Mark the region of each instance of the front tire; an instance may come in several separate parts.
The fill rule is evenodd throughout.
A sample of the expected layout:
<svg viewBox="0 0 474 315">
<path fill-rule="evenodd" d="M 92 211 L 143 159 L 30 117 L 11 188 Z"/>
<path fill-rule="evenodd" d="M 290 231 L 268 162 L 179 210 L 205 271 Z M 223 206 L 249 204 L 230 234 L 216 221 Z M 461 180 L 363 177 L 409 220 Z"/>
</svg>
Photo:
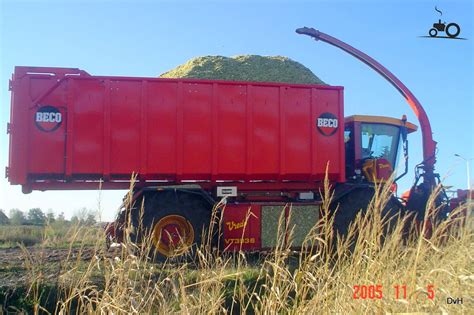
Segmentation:
<svg viewBox="0 0 474 315">
<path fill-rule="evenodd" d="M 438 31 L 434 28 L 433 28 L 429 30 L 429 33 L 430 37 L 436 37 L 438 33 Z"/>
<path fill-rule="evenodd" d="M 365 214 L 371 202 L 375 195 L 375 190 L 371 187 L 364 188 L 357 188 L 332 203 L 332 209 L 336 212 L 334 220 L 334 231 L 343 237 L 347 237 L 350 226 L 355 220 L 359 213 Z M 399 201 L 393 196 L 390 197 L 381 213 L 382 218 L 384 225 L 382 235 L 383 239 L 394 230 L 399 215 L 403 213 L 403 207 Z"/>
</svg>

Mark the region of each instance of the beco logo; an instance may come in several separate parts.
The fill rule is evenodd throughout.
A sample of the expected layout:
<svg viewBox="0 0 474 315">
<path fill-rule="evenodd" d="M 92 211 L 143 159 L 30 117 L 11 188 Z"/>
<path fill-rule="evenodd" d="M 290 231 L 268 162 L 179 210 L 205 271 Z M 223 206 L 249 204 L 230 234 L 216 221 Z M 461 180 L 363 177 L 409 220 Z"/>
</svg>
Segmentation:
<svg viewBox="0 0 474 315">
<path fill-rule="evenodd" d="M 47 132 L 51 132 L 59 128 L 62 122 L 62 115 L 59 110 L 55 107 L 47 105 L 49 106 L 43 106 L 39 108 L 35 115 L 35 123 L 38 128 L 43 131 Z"/>
<path fill-rule="evenodd" d="M 330 136 L 332 135 L 337 131 L 338 127 L 338 121 L 337 117 L 333 114 L 329 113 L 322 113 L 317 119 L 316 123 L 318 131 L 322 134 L 326 136 Z"/>
</svg>

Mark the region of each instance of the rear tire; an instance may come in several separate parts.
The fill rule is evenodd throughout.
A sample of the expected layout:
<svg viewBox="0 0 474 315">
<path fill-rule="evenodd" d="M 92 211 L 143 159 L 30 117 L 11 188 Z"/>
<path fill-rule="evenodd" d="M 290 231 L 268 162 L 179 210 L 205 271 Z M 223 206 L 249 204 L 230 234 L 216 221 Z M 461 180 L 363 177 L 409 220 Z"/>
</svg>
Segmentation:
<svg viewBox="0 0 474 315">
<path fill-rule="evenodd" d="M 446 30 L 445 31 L 448 36 L 448 37 L 452 38 L 456 38 L 460 33 L 460 28 L 458 24 L 454 23 L 451 23 L 446 26 Z M 454 32 L 452 32 L 451 33 L 450 28 L 454 28 Z"/>
<path fill-rule="evenodd" d="M 213 205 L 200 194 L 198 190 L 190 191 L 175 189 L 170 189 L 166 190 L 145 192 L 143 196 L 144 200 L 144 206 L 142 224 L 142 228 L 137 233 L 136 237 L 137 243 L 142 244 L 146 243 L 149 250 L 149 255 L 154 261 L 161 262 L 171 259 L 182 259 L 193 258 L 197 249 L 202 243 L 202 233 L 209 228 L 210 224 L 212 209 Z M 138 205 L 134 212 L 134 226 L 138 228 L 142 198 L 137 203 Z M 186 248 L 182 248 L 184 243 Z"/>
</svg>

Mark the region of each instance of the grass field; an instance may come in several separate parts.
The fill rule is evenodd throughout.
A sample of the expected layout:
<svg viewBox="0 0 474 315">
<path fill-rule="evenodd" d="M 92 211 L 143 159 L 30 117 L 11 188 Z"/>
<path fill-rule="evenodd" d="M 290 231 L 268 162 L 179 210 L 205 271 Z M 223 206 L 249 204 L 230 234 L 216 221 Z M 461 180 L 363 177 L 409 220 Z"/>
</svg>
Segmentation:
<svg viewBox="0 0 474 315">
<path fill-rule="evenodd" d="M 101 228 L 96 226 L 80 226 L 66 222 L 62 223 L 59 222 L 44 226 L 24 225 L 4 225 L 0 227 L 0 248 L 12 248 L 17 247 L 21 244 L 25 246 L 35 246 L 61 248 L 66 248 L 71 245 L 76 246 L 85 245 L 94 246 L 97 241 L 97 233 L 101 233 Z"/>
<path fill-rule="evenodd" d="M 216 254 L 205 243 L 191 262 L 175 258 L 163 264 L 152 263 L 133 243 L 125 242 L 123 247 L 113 252 L 104 249 L 99 229 L 94 236 L 95 242 L 92 247 L 89 239 L 85 238 L 78 242 L 77 235 L 84 235 L 83 231 L 70 232 L 70 245 L 54 261 L 40 252 L 51 253 L 51 237 L 47 237 L 33 249 L 22 247 L 18 258 L 21 263 L 12 265 L 4 262 L 0 265 L 1 278 L 15 273 L 15 288 L 1 288 L 0 303 L 11 310 L 25 310 L 29 312 L 71 313 L 158 314 L 180 313 L 187 314 L 244 313 L 269 314 L 321 314 L 330 313 L 355 314 L 408 313 L 412 312 L 468 314 L 474 309 L 474 238 L 471 220 L 463 227 L 456 224 L 456 218 L 434 226 L 431 238 L 425 238 L 414 232 L 408 239 L 404 238 L 401 220 L 389 237 L 381 238 L 384 220 L 379 214 L 389 194 L 387 189 L 379 192 L 363 216 L 359 216 L 351 229 L 347 239 L 333 239 L 331 216 L 328 211 L 329 199 L 324 200 L 322 219 L 306 239 L 304 251 L 293 253 L 282 240 L 274 251 L 266 255 Z M 448 298 L 462 298 L 463 304 L 447 304 Z M 58 244 L 64 245 L 63 238 Z"/>
</svg>

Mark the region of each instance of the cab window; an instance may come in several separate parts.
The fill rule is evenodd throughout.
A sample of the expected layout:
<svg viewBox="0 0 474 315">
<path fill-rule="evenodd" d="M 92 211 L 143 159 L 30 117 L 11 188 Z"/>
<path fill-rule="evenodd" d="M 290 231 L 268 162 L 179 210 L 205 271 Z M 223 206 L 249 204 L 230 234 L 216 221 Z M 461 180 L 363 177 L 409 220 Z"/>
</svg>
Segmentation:
<svg viewBox="0 0 474 315">
<path fill-rule="evenodd" d="M 399 135 L 400 137 L 399 127 L 385 124 L 367 123 L 361 123 L 361 159 L 372 158 L 383 158 L 387 160 L 391 163 L 393 168 L 395 168 L 397 154 L 399 143 Z"/>
</svg>

